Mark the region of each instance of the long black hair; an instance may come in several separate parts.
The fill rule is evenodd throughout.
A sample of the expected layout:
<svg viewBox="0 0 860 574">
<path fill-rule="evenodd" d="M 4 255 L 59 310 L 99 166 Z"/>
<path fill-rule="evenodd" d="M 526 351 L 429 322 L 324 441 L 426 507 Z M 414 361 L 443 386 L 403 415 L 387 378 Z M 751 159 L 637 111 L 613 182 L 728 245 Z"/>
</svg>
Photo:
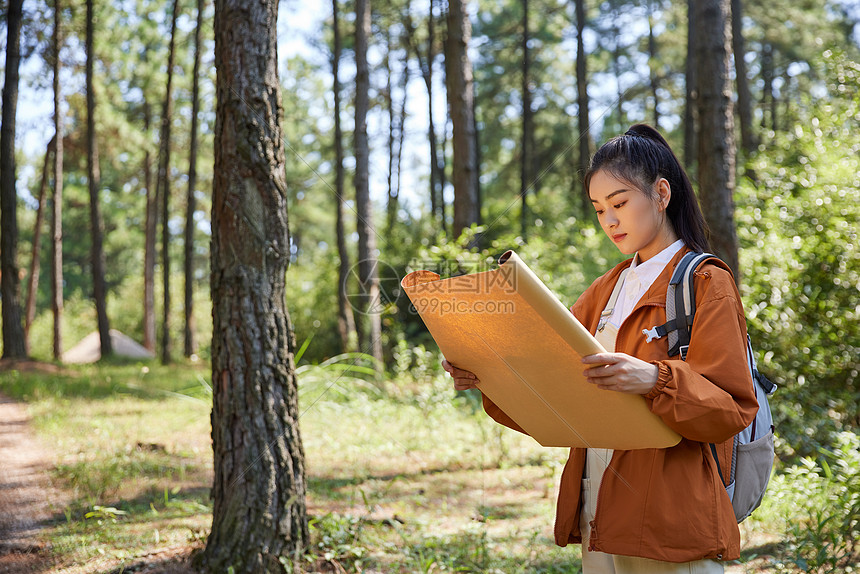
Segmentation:
<svg viewBox="0 0 860 574">
<path fill-rule="evenodd" d="M 697 251 L 710 251 L 707 227 L 689 178 L 668 143 L 657 130 L 647 124 L 635 124 L 624 134 L 611 139 L 601 146 L 592 158 L 584 180 L 585 194 L 590 195 L 590 182 L 595 173 L 602 170 L 634 186 L 649 197 L 656 198 L 654 183 L 661 177 L 668 181 L 671 189 L 671 196 L 666 212 L 676 234 L 690 248 Z"/>
</svg>

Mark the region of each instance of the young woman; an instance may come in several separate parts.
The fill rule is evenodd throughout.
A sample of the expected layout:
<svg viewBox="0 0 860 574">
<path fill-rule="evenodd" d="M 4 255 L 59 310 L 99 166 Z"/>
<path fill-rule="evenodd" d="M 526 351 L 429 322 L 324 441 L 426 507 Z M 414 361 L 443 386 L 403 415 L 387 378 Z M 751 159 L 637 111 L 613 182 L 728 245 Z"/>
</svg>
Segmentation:
<svg viewBox="0 0 860 574">
<path fill-rule="evenodd" d="M 583 369 L 588 381 L 605 390 L 642 395 L 651 411 L 683 437 L 679 444 L 668 449 L 616 450 L 573 448 L 560 480 L 555 529 L 556 544 L 582 543 L 583 573 L 721 573 L 723 561 L 740 558 L 740 535 L 730 502 L 708 443 L 715 443 L 724 469 L 731 452 L 731 438 L 750 423 L 758 407 L 746 359 L 746 327 L 741 300 L 729 268 L 712 259 L 700 267 L 695 283 L 697 308 L 687 358 L 669 357 L 667 337 L 648 341 L 641 331 L 665 323 L 665 297 L 673 269 L 688 250 L 708 251 L 704 221 L 687 174 L 662 136 L 653 128 L 640 124 L 607 142 L 595 154 L 585 178 L 585 188 L 604 232 L 623 254 L 634 255 L 595 281 L 580 297 L 570 310 L 609 352 L 583 357 Z M 443 361 L 443 366 L 454 377 L 454 389 L 480 388 L 474 374 Z M 524 431 L 484 395 L 484 410 L 499 423 Z M 601 316 L 619 279 L 624 283 L 611 315 L 601 323 Z"/>
</svg>

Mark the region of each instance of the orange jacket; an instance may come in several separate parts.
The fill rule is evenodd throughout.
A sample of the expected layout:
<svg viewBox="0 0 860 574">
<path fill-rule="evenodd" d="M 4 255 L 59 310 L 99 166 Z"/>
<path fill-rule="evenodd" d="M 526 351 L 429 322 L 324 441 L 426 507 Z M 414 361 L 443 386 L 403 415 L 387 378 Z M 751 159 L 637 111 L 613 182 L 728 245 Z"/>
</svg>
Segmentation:
<svg viewBox="0 0 860 574">
<path fill-rule="evenodd" d="M 641 330 L 665 323 L 666 292 L 671 274 L 687 249 L 679 251 L 620 326 L 615 349 L 658 365 L 658 383 L 645 397 L 649 408 L 682 437 L 681 443 L 668 449 L 616 450 L 599 488 L 597 510 L 588 544 L 591 550 L 672 562 L 684 562 L 707 558 L 729 561 L 740 557 L 740 535 L 731 504 L 721 481 L 708 442 L 717 444 L 721 468 L 728 468 L 732 437 L 746 427 L 756 415 L 757 404 L 746 358 L 746 325 L 742 305 L 731 272 L 725 265 L 711 260 L 700 266 L 695 282 L 696 312 L 687 361 L 668 357 L 667 336 L 648 343 Z M 559 547 L 583 541 L 579 525 L 581 502 L 580 492 L 587 450 L 573 447 L 561 477 L 554 537 Z M 631 265 L 628 259 L 595 281 L 581 296 L 570 310 L 591 333 L 595 332 L 600 317 L 621 270 Z M 483 405 L 488 414 L 503 425 L 525 432 L 485 396 Z"/>
</svg>

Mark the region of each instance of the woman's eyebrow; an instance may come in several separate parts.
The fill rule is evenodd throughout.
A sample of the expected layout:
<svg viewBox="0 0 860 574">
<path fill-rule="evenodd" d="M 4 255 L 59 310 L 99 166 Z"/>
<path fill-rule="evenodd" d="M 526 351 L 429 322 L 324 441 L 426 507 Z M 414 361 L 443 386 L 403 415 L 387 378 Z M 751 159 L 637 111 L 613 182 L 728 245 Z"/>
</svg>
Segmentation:
<svg viewBox="0 0 860 574">
<path fill-rule="evenodd" d="M 615 195 L 629 191 L 630 190 L 624 189 L 620 189 L 609 194 L 603 199 L 608 200 L 615 196 Z M 596 200 L 592 198 L 591 201 L 593 203 L 597 203 L 597 200 Z"/>
</svg>

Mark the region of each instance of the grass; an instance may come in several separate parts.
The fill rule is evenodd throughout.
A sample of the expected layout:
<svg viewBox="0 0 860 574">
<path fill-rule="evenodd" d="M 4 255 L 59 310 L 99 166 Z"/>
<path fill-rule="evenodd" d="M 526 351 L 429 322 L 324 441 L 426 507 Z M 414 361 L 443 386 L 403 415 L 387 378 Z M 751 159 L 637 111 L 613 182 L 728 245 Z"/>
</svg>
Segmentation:
<svg viewBox="0 0 860 574">
<path fill-rule="evenodd" d="M 448 380 L 431 371 L 420 378 L 368 384 L 362 371 L 333 375 L 333 369 L 304 367 L 300 371 L 300 425 L 306 454 L 313 549 L 301 568 L 306 572 L 335 570 L 335 564 L 349 572 L 441 572 L 576 573 L 581 569 L 578 547 L 558 548 L 552 542 L 555 493 L 566 450 L 542 448 L 529 438 L 500 427 L 483 414 L 474 396 L 455 395 Z M 67 493 L 46 533 L 55 564 L 65 572 L 111 572 L 158 552 L 172 550 L 185 554 L 203 546 L 211 521 L 212 462 L 209 421 L 211 402 L 208 365 L 184 363 L 166 367 L 153 364 L 114 364 L 70 368 L 58 373 L 0 372 L 0 391 L 27 402 L 39 435 L 55 454 L 53 481 Z M 751 540 L 767 525 L 749 523 L 754 530 L 745 535 Z"/>
</svg>

